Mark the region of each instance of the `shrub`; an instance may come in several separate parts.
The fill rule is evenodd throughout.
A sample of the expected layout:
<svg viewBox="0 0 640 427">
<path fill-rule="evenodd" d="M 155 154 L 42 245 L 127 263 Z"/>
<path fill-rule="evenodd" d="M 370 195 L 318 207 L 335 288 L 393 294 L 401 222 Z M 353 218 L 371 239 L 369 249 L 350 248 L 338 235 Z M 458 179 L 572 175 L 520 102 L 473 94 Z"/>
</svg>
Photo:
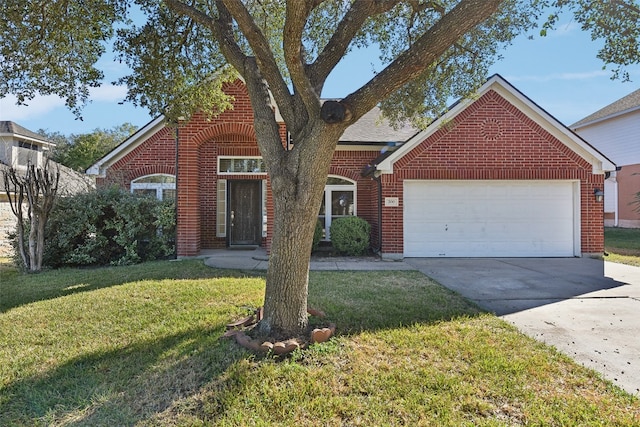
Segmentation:
<svg viewBox="0 0 640 427">
<path fill-rule="evenodd" d="M 164 202 L 148 197 L 141 197 L 117 188 L 111 188 L 60 199 L 52 212 L 47 227 L 44 264 L 51 267 L 99 265 L 126 265 L 166 257 L 174 252 L 175 228 L 175 211 L 173 202 Z"/>
<path fill-rule="evenodd" d="M 353 216 L 339 218 L 333 221 L 330 228 L 331 241 L 334 248 L 340 253 L 348 255 L 361 255 L 365 253 L 369 247 L 370 225 L 364 219 Z"/>
</svg>

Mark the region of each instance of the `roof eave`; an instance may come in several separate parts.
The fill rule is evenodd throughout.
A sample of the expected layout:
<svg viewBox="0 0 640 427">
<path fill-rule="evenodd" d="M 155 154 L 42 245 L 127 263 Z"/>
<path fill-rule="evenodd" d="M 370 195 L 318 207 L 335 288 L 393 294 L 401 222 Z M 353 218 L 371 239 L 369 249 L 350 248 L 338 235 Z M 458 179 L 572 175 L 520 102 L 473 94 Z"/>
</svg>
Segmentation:
<svg viewBox="0 0 640 427">
<path fill-rule="evenodd" d="M 164 115 L 160 115 L 148 123 L 95 163 L 85 170 L 88 175 L 92 175 L 100 177 L 104 177 L 106 173 L 106 169 L 111 165 L 116 162 L 148 139 L 152 135 L 159 131 L 165 125 L 166 119 Z"/>
<path fill-rule="evenodd" d="M 577 122 L 569 127 L 575 131 L 579 129 L 594 125 L 599 123 L 620 117 L 640 110 L 640 106 L 636 106 L 636 107 L 617 112 L 609 115 L 588 121 L 582 122 Z"/>
<path fill-rule="evenodd" d="M 376 167 L 380 173 L 393 174 L 393 164 L 423 141 L 429 137 L 449 121 L 454 118 L 476 100 L 490 90 L 494 90 L 501 96 L 521 110 L 530 118 L 590 163 L 594 174 L 602 174 L 606 172 L 615 170 L 615 164 L 608 158 L 534 102 L 500 76 L 496 74 L 490 78 L 482 85 L 473 98 L 464 99 L 454 104 L 452 108 L 439 118 L 433 122 L 423 131 L 417 134 Z"/>
<path fill-rule="evenodd" d="M 5 137 L 18 138 L 32 142 L 34 142 L 40 145 L 45 146 L 54 147 L 56 144 L 50 141 L 43 139 L 35 138 L 31 136 L 24 135 L 19 133 L 14 133 L 7 132 L 3 133 L 0 133 L 0 137 Z"/>
</svg>

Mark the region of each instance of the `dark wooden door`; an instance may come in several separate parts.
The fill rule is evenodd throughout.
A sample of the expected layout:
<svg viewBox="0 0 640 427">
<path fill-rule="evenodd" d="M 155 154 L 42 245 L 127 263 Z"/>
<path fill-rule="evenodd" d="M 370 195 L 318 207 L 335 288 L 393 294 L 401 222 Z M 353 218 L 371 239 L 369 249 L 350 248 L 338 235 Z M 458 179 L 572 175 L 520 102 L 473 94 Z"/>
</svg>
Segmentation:
<svg viewBox="0 0 640 427">
<path fill-rule="evenodd" d="M 229 210 L 228 214 L 229 222 L 229 245 L 260 245 L 262 236 L 261 229 L 262 222 L 261 215 L 261 181 L 257 180 L 246 181 L 238 180 L 229 180 Z"/>
</svg>

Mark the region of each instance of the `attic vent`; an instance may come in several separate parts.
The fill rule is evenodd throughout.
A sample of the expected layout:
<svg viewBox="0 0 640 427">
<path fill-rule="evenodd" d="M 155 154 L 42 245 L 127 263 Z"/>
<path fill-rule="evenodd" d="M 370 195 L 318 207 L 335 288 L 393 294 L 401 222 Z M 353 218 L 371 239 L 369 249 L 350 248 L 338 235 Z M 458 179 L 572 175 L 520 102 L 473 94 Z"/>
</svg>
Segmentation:
<svg viewBox="0 0 640 427">
<path fill-rule="evenodd" d="M 496 141 L 501 138 L 504 132 L 502 123 L 498 120 L 494 118 L 489 118 L 484 121 L 481 126 L 481 134 L 486 141 Z"/>
</svg>

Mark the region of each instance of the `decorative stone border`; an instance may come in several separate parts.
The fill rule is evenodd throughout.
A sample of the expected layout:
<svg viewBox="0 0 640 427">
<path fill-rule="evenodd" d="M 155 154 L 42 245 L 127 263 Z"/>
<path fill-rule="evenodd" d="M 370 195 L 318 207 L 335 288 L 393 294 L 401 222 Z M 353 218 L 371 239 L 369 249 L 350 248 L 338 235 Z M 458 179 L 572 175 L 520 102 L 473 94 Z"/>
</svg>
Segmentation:
<svg viewBox="0 0 640 427">
<path fill-rule="evenodd" d="M 241 346 L 249 350 L 256 352 L 265 353 L 272 352 L 277 355 L 282 355 L 287 354 L 299 348 L 305 348 L 307 343 L 294 338 L 283 341 L 265 341 L 253 339 L 246 334 L 245 330 L 256 325 L 262 319 L 263 311 L 261 306 L 251 315 L 239 320 L 226 325 L 227 330 L 222 336 L 226 338 L 233 338 Z M 334 323 L 329 323 L 329 326 L 324 328 L 315 328 L 310 332 L 310 344 L 326 342 L 335 334 L 336 327 Z M 306 310 L 310 315 L 322 318 L 326 317 L 322 311 L 309 308 Z"/>
</svg>

